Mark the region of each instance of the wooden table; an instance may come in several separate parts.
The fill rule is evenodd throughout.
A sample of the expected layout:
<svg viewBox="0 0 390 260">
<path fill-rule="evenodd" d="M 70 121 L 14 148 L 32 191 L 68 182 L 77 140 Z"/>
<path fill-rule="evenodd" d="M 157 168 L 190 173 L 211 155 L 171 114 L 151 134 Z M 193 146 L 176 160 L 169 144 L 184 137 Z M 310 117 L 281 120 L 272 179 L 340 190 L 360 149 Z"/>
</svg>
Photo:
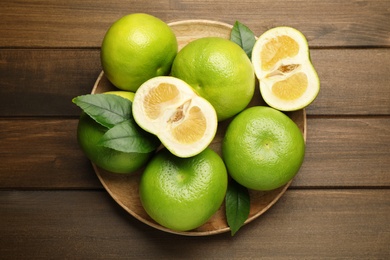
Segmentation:
<svg viewBox="0 0 390 260">
<path fill-rule="evenodd" d="M 228 259 L 284 258 L 301 259 L 335 258 L 366 259 L 390 259 L 390 4 L 389 0 L 353 1 L 328 0 L 280 1 L 262 0 L 221 1 L 158 0 L 154 1 L 81 1 L 77 0 L 57 1 L 23 1 L 3 0 L 0 4 L 0 248 L 0 259 L 52 258 L 91 259 L 215 258 Z M 166 233 L 147 226 L 124 211 L 107 193 L 98 180 L 90 163 L 79 149 L 76 139 L 76 129 L 80 110 L 70 101 L 73 97 L 90 92 L 101 70 L 99 55 L 101 41 L 110 24 L 122 16 L 134 12 L 145 12 L 156 16 L 167 22 L 191 19 L 210 19 L 232 24 L 238 20 L 250 27 L 258 35 L 272 27 L 287 25 L 300 29 L 308 38 L 313 63 L 317 70 L 322 84 L 319 96 L 307 109 L 307 152 L 303 166 L 284 196 L 267 212 L 243 228 L 233 238 L 227 233 L 204 237 L 187 237 Z"/>
</svg>

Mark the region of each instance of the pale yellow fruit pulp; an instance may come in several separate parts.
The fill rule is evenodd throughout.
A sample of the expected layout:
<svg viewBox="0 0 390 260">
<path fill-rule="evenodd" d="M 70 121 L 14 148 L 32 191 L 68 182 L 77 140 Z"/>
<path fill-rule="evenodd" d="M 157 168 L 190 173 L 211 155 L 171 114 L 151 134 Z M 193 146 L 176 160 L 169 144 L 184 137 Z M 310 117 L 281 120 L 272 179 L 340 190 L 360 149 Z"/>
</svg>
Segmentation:
<svg viewBox="0 0 390 260">
<path fill-rule="evenodd" d="M 145 130 L 158 136 L 162 143 L 174 154 L 180 157 L 188 157 L 193 156 L 201 152 L 210 144 L 216 133 L 217 127 L 217 116 L 215 110 L 209 102 L 196 94 L 190 86 L 182 80 L 172 77 L 156 77 L 144 83 L 135 94 L 133 105 L 133 116 L 137 123 Z"/>
<path fill-rule="evenodd" d="M 263 97 L 267 104 L 277 109 L 285 111 L 291 111 L 303 108 L 310 104 L 318 95 L 320 84 L 317 73 L 312 64 L 310 58 L 308 45 L 306 39 L 302 33 L 295 29 L 290 27 L 278 27 L 270 30 L 261 35 L 254 46 L 252 53 L 252 61 L 255 71 L 260 83 L 260 90 Z"/>
</svg>

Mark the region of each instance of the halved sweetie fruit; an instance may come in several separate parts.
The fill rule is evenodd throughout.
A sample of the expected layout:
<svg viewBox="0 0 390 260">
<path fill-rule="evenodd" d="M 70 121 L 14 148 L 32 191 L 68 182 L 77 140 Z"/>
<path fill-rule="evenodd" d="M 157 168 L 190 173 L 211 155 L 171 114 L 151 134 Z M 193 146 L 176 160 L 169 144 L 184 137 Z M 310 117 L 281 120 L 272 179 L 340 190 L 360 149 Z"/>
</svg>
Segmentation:
<svg viewBox="0 0 390 260">
<path fill-rule="evenodd" d="M 197 155 L 205 149 L 211 142 L 215 136 L 218 124 L 217 115 L 213 106 L 205 99 L 197 95 L 191 87 L 185 82 L 177 78 L 169 76 L 159 76 L 151 79 L 142 84 L 135 95 L 133 103 L 133 116 L 138 125 L 145 130 L 157 136 L 165 147 L 173 154 L 179 157 L 189 157 Z"/>
<path fill-rule="evenodd" d="M 304 108 L 314 101 L 319 92 L 320 86 L 320 82 L 316 71 L 311 62 L 308 44 L 304 35 L 296 29 L 289 27 L 276 27 L 265 32 L 258 38 L 253 48 L 252 55 L 252 61 L 256 75 L 259 80 L 260 87 L 260 91 L 264 100 L 269 106 L 282 111 L 292 111 Z"/>
</svg>

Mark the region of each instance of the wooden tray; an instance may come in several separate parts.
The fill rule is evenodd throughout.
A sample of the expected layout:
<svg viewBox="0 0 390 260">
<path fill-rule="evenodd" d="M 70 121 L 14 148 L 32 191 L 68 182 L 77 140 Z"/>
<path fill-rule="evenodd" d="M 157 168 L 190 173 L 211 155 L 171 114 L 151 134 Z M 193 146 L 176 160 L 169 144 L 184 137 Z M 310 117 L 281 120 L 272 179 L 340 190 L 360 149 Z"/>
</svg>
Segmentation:
<svg viewBox="0 0 390 260">
<path fill-rule="evenodd" d="M 163 231 L 181 235 L 194 236 L 205 236 L 229 231 L 225 215 L 225 207 L 224 205 L 211 217 L 207 223 L 193 230 L 185 232 L 179 232 L 168 229 L 158 224 L 147 215 L 140 202 L 138 186 L 142 170 L 132 175 L 124 175 L 111 173 L 100 168 L 93 164 L 94 169 L 99 179 L 104 187 L 114 200 L 129 213 L 137 219 L 150 226 Z M 192 40 L 203 37 L 210 36 L 216 36 L 226 38 L 230 38 L 230 33 L 232 26 L 219 22 L 204 20 L 187 20 L 183 21 L 175 22 L 169 24 L 176 34 L 179 44 L 179 50 Z M 250 197 L 251 205 L 249 217 L 245 223 L 249 223 L 258 217 L 270 208 L 285 193 L 291 182 L 275 190 L 264 192 L 250 190 Z M 117 90 L 101 72 L 93 88 L 92 93 L 100 93 L 112 90 Z M 299 126 L 306 142 L 306 114 L 304 109 L 293 112 L 286 113 Z M 216 136 L 210 146 L 214 150 L 221 155 L 221 143 L 227 126 L 230 121 L 226 121 L 219 124 L 218 130 Z M 257 85 L 255 95 L 249 106 L 260 105 L 266 105 L 261 96 Z"/>
</svg>

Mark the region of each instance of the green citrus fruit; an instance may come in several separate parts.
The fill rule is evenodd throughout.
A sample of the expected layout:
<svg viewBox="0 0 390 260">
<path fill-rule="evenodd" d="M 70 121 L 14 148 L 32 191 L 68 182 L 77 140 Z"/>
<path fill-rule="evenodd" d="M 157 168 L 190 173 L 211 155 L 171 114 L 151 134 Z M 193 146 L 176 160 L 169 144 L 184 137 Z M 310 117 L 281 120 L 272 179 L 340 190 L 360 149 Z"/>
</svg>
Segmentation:
<svg viewBox="0 0 390 260">
<path fill-rule="evenodd" d="M 148 164 L 141 178 L 140 185 L 140 199 L 145 210 L 151 218 L 164 227 L 177 231 L 186 231 L 194 229 L 205 223 L 220 207 L 223 202 L 226 192 L 228 179 L 225 166 L 220 156 L 210 148 L 206 148 L 203 152 L 193 157 L 187 158 L 180 158 L 173 155 L 166 149 L 161 150 L 157 154 Z"/>
<path fill-rule="evenodd" d="M 252 60 L 256 75 L 260 83 L 260 90 L 264 100 L 270 106 L 283 111 L 291 111 L 300 109 L 305 107 L 314 101 L 319 92 L 320 86 L 320 81 L 310 59 L 308 43 L 304 35 L 299 31 L 290 27 L 277 27 L 267 31 L 258 38 L 252 51 Z"/>
<path fill-rule="evenodd" d="M 245 187 L 256 190 L 271 190 L 282 186 L 290 181 L 296 174 L 300 168 L 304 158 L 305 150 L 305 145 L 303 136 L 300 130 L 297 126 L 288 116 L 277 110 L 269 107 L 261 106 L 256 106 L 245 110 L 235 117 L 229 125 L 223 140 L 222 149 L 223 158 L 226 164 L 228 171 L 232 178 Z"/>
<path fill-rule="evenodd" d="M 101 125 L 95 121 L 85 113 L 82 113 L 79 120 L 77 131 L 78 142 L 85 155 L 95 164 L 101 168 L 114 173 L 133 173 L 145 165 L 154 153 L 126 153 L 102 146 L 98 145 L 99 141 L 108 129 Z M 121 91 L 115 91 L 111 92 L 105 92 L 109 94 L 115 94 L 129 99 L 130 101 L 134 97 L 134 93 L 132 93 Z"/>
<path fill-rule="evenodd" d="M 178 46 L 176 36 L 168 25 L 156 17 L 147 14 L 139 13 L 124 16 L 113 23 L 106 33 L 101 46 L 101 62 L 103 70 L 107 78 L 119 89 L 131 91 L 135 92 L 142 83 L 153 77 L 169 74 L 173 60 L 177 54 Z"/>
<path fill-rule="evenodd" d="M 217 113 L 219 122 L 229 118 L 243 110 L 249 103 L 253 97 L 255 86 L 255 74 L 250 60 L 242 49 L 235 43 L 226 39 L 215 37 L 205 37 L 193 41 L 186 45 L 177 55 L 172 66 L 172 75 L 185 81 L 194 88 L 197 93 L 209 101 L 214 107 Z"/>
<path fill-rule="evenodd" d="M 133 102 L 135 94 L 134 92 L 126 91 L 106 91 L 108 92 L 104 92 L 104 94 L 112 94 L 123 97 L 124 98 L 128 99 Z"/>
</svg>

